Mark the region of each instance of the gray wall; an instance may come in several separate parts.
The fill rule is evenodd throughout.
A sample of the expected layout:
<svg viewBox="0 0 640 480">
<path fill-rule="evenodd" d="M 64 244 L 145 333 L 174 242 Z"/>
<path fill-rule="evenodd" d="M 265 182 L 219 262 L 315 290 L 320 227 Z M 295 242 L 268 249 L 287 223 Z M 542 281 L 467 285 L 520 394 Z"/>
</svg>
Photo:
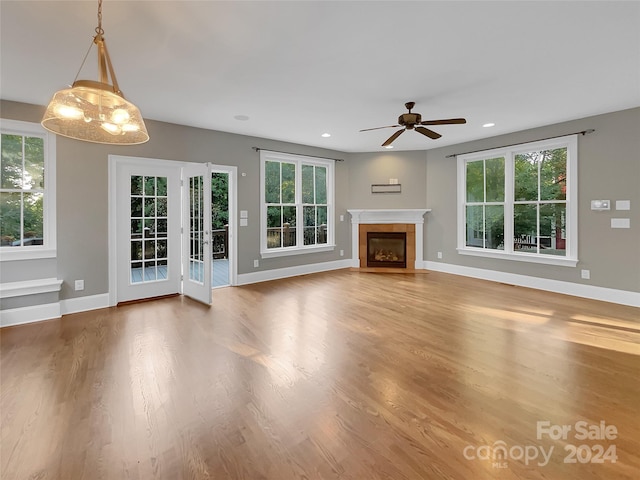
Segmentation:
<svg viewBox="0 0 640 480">
<path fill-rule="evenodd" d="M 434 209 L 428 216 L 425 234 L 425 260 L 486 269 L 636 292 L 640 291 L 640 108 L 607 114 L 433 150 L 427 151 L 427 207 Z M 456 158 L 445 158 L 451 154 L 499 147 L 505 145 L 533 141 L 548 137 L 567 134 L 593 128 L 595 133 L 578 137 L 578 254 L 579 262 L 576 268 L 545 265 L 458 255 L 456 251 Z M 609 199 L 614 206 L 607 212 L 590 211 L 590 201 L 594 199 Z M 631 218 L 631 229 L 610 229 L 610 218 Z M 615 211 L 615 200 L 631 200 L 631 211 Z M 581 280 L 580 269 L 590 269 L 591 280 Z M 437 251 L 443 252 L 443 260 L 437 260 Z"/>
<path fill-rule="evenodd" d="M 369 208 L 377 209 L 396 208 L 425 208 L 426 198 L 426 160 L 427 156 L 425 151 L 409 151 L 411 152 L 355 153 L 349 154 L 348 158 L 349 180 L 348 208 L 360 209 Z M 401 186 L 401 194 L 371 194 L 371 184 L 387 184 L 391 178 L 397 179 Z"/>
<path fill-rule="evenodd" d="M 238 274 L 345 259 L 351 256 L 349 208 L 432 208 L 426 216 L 424 256 L 427 260 L 632 291 L 640 291 L 640 110 L 638 108 L 428 151 L 357 153 L 348 154 L 306 146 L 151 121 L 146 122 L 151 138 L 147 144 L 129 147 L 96 145 L 57 137 L 57 261 L 48 260 L 2 263 L 2 282 L 57 276 L 64 281 L 60 299 L 108 293 L 108 287 L 108 155 L 112 154 L 194 162 L 210 162 L 238 167 L 238 210 L 248 210 L 250 226 L 238 228 Z M 445 155 L 530 141 L 589 128 L 596 128 L 596 133 L 579 138 L 579 263 L 577 269 L 465 256 L 456 254 L 456 160 Z M 260 269 L 253 268 L 253 260 L 259 258 L 259 156 L 253 147 L 345 159 L 336 163 L 336 220 L 344 214 L 344 222 L 336 222 L 336 250 L 332 252 L 260 260 Z M 45 107 L 2 101 L 0 106 L 2 118 L 39 122 Z M 631 212 L 592 212 L 589 208 L 590 199 L 631 200 Z M 387 183 L 390 178 L 397 178 L 402 186 L 402 194 L 371 194 L 371 183 Z M 632 229 L 614 231 L 608 227 L 611 217 L 630 217 Z M 74 279 L 85 279 L 85 291 L 73 291 Z M 581 268 L 591 269 L 591 280 L 580 280 Z M 444 253 L 442 261 L 435 258 L 438 250 Z"/>
<path fill-rule="evenodd" d="M 345 221 L 336 224 L 336 250 L 331 252 L 266 259 L 260 259 L 260 268 L 253 268 L 253 259 L 259 259 L 260 172 L 259 155 L 252 147 L 334 158 L 345 158 L 340 152 L 257 138 L 146 120 L 151 140 L 143 145 L 133 146 L 110 146 L 82 142 L 57 136 L 57 278 L 64 280 L 59 298 L 64 299 L 108 293 L 108 158 L 109 154 L 193 162 L 210 162 L 238 167 L 238 210 L 248 210 L 249 226 L 238 228 L 238 274 L 345 259 L 350 257 L 350 234 L 347 211 L 348 174 L 346 162 L 336 162 L 336 216 L 345 215 Z M 35 122 L 39 123 L 45 108 L 2 100 L 0 105 L 2 118 Z M 2 282 L 41 278 L 43 262 L 37 261 L 22 262 L 17 261 L 2 267 L 16 275 L 3 274 Z M 75 279 L 85 279 L 85 290 L 76 292 L 73 287 Z M 341 249 L 345 251 L 345 257 L 338 256 Z"/>
</svg>

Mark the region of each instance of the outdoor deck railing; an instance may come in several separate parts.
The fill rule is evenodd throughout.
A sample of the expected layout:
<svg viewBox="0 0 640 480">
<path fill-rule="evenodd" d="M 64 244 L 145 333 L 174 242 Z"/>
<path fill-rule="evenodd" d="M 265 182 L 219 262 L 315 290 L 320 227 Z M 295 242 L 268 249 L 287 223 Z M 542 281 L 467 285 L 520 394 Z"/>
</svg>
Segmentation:
<svg viewBox="0 0 640 480">
<path fill-rule="evenodd" d="M 267 248 L 273 248 L 296 246 L 296 227 L 285 223 L 282 227 L 277 227 L 267 228 Z M 327 244 L 327 227 L 325 223 L 318 227 L 312 226 L 303 228 L 303 237 L 304 245 Z"/>
<path fill-rule="evenodd" d="M 229 230 L 228 225 L 225 225 L 224 229 L 218 229 L 212 230 L 212 249 L 213 259 L 223 259 L 228 258 L 228 252 Z"/>
</svg>

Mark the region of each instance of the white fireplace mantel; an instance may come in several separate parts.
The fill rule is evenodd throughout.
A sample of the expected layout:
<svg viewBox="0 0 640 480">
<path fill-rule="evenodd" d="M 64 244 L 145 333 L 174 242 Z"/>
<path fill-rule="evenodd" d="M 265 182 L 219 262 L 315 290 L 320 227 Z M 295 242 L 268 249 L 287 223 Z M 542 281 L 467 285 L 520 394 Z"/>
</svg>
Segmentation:
<svg viewBox="0 0 640 480">
<path fill-rule="evenodd" d="M 415 231 L 416 249 L 416 259 L 414 268 L 418 269 L 422 268 L 423 260 L 423 233 L 424 215 L 432 210 L 430 209 L 349 209 L 346 211 L 351 215 L 352 231 L 352 266 L 356 268 L 360 266 L 359 253 L 359 224 L 412 224 L 416 225 Z"/>
</svg>

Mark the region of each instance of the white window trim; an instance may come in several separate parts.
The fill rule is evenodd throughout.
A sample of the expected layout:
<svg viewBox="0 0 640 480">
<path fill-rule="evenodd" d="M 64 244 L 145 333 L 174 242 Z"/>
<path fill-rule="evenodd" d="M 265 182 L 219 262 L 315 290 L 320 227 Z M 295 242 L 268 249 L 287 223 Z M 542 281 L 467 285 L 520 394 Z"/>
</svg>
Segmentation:
<svg viewBox="0 0 640 480">
<path fill-rule="evenodd" d="M 260 150 L 260 252 L 261 258 L 271 258 L 331 251 L 335 250 L 335 229 L 334 214 L 335 206 L 334 195 L 335 173 L 335 160 L 289 154 L 264 150 Z M 326 244 L 316 245 L 285 247 L 274 249 L 267 249 L 267 205 L 265 201 L 265 165 L 268 160 L 296 164 L 296 186 L 301 185 L 301 164 L 310 164 L 327 167 L 327 224 L 328 228 Z M 302 206 L 300 189 L 296 188 L 296 206 Z M 300 218 L 297 218 L 297 224 L 301 225 Z"/>
<path fill-rule="evenodd" d="M 27 136 L 35 136 L 43 138 L 44 142 L 45 162 L 45 184 L 43 208 L 43 232 L 44 244 L 40 246 L 0 248 L 0 261 L 8 261 L 53 258 L 57 257 L 56 236 L 56 136 L 43 128 L 40 124 L 36 123 L 13 120 L 2 118 L 0 122 L 0 129 L 3 134 L 13 134 Z"/>
<path fill-rule="evenodd" d="M 467 255 L 498 259 L 572 267 L 576 266 L 578 262 L 578 237 L 577 166 L 577 135 L 571 135 L 553 139 L 527 143 L 518 145 L 457 156 L 457 196 L 458 209 L 457 252 L 462 255 Z M 567 234 L 566 255 L 562 257 L 548 255 L 514 252 L 513 247 L 513 242 L 505 240 L 513 237 L 514 173 L 514 159 L 516 154 L 537 150 L 555 149 L 555 148 L 567 147 L 566 213 L 566 228 Z M 466 192 L 466 166 L 467 162 L 491 158 L 495 158 L 500 156 L 505 158 L 505 222 L 504 233 L 505 239 L 504 250 L 496 250 L 465 246 L 465 236 L 466 231 L 465 214 Z"/>
</svg>

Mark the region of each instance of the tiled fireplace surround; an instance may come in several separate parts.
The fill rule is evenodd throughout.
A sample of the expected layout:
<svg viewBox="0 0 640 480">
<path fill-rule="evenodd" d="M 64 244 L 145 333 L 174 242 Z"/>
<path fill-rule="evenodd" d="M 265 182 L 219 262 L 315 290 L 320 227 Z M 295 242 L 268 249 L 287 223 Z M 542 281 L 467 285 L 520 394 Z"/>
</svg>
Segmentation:
<svg viewBox="0 0 640 480">
<path fill-rule="evenodd" d="M 407 260 L 407 270 L 421 269 L 423 262 L 423 232 L 424 216 L 430 209 L 349 209 L 352 226 L 352 267 L 359 268 L 366 268 L 367 264 L 366 256 L 367 232 L 371 231 L 380 232 L 406 232 L 407 248 L 406 254 Z M 394 268 L 395 272 L 403 269 Z"/>
</svg>

